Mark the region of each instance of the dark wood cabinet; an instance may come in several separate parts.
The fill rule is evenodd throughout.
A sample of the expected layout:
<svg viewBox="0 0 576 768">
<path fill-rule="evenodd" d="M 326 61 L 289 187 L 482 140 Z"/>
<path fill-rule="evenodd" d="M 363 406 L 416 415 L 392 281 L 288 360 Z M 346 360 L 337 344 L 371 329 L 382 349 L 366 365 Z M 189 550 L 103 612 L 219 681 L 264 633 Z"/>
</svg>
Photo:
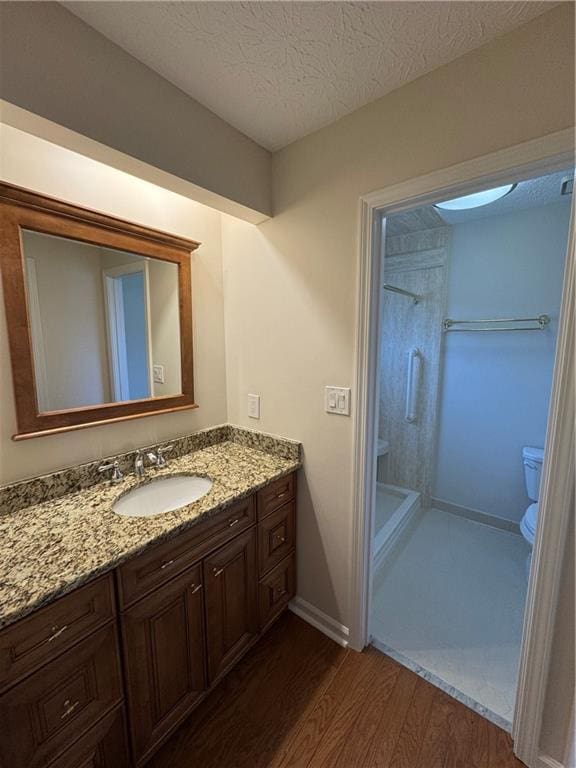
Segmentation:
<svg viewBox="0 0 576 768">
<path fill-rule="evenodd" d="M 116 629 L 114 624 L 109 624 L 18 684 L 0 697 L 0 765 L 10 768 L 44 768 L 92 726 L 102 716 L 122 701 L 122 683 L 117 647 Z"/>
<path fill-rule="evenodd" d="M 205 693 L 204 609 L 202 569 L 198 564 L 158 589 L 127 610 L 122 617 L 122 628 L 124 640 L 124 654 L 134 755 L 137 763 L 141 764 L 154 749 L 181 721 Z"/>
<path fill-rule="evenodd" d="M 252 496 L 237 503 L 217 514 L 200 521 L 189 530 L 182 533 L 167 542 L 157 545 L 119 567 L 117 572 L 121 607 L 126 607 L 148 594 L 196 563 L 207 554 L 253 525 L 255 521 L 255 508 L 254 497 Z"/>
<path fill-rule="evenodd" d="M 115 604 L 113 578 L 110 574 L 93 581 L 81 588 L 77 589 L 0 632 L 0 692 L 13 684 L 26 675 L 45 665 L 115 616 Z"/>
<path fill-rule="evenodd" d="M 224 674 L 245 651 L 258 634 L 257 595 L 258 582 L 257 578 L 256 537 L 255 529 L 251 529 L 218 550 L 204 561 L 204 572 L 206 589 L 207 645 L 209 678 L 211 685 Z"/>
<path fill-rule="evenodd" d="M 291 474 L 278 479 L 271 483 L 259 491 L 257 495 L 257 508 L 258 520 L 262 519 L 278 508 L 282 506 L 295 497 L 296 488 L 295 475 Z"/>
<path fill-rule="evenodd" d="M 288 605 L 295 593 L 296 578 L 295 563 L 295 555 L 293 554 L 287 557 L 262 578 L 259 587 L 259 604 L 260 626 L 261 631 L 265 631 Z"/>
<path fill-rule="evenodd" d="M 259 570 L 259 575 L 262 576 L 284 559 L 295 548 L 295 503 L 291 502 L 276 510 L 260 521 L 258 528 Z"/>
<path fill-rule="evenodd" d="M 232 667 L 287 606 L 295 591 L 295 476 L 290 474 L 168 540 L 123 563 L 115 572 L 99 577 L 0 632 L 0 768 L 141 768 L 178 725 Z"/>
<path fill-rule="evenodd" d="M 130 768 L 130 759 L 126 735 L 126 728 L 123 708 L 119 707 L 97 722 L 89 732 L 70 747 L 63 755 L 50 765 L 50 768 Z"/>
</svg>

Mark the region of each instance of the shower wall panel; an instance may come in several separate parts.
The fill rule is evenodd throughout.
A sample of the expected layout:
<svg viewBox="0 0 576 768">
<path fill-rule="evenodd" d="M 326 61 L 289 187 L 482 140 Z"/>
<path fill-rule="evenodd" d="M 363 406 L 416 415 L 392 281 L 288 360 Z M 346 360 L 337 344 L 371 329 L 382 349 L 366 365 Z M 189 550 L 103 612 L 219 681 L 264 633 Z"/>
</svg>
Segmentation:
<svg viewBox="0 0 576 768">
<path fill-rule="evenodd" d="M 446 275 L 450 230 L 444 228 L 387 239 L 384 266 L 384 282 L 412 292 L 421 297 L 417 305 L 409 298 L 382 290 L 382 324 L 380 366 L 380 405 L 379 436 L 390 443 L 386 478 L 389 483 L 421 492 L 424 507 L 429 505 L 435 465 L 436 423 L 438 400 L 442 332 L 441 328 L 446 302 Z M 422 356 L 419 386 L 416 395 L 416 419 L 412 422 L 406 421 L 406 403 L 409 351 L 416 347 Z M 402 247 L 410 247 L 414 250 L 400 252 Z M 437 247 L 430 249 L 431 243 Z"/>
</svg>

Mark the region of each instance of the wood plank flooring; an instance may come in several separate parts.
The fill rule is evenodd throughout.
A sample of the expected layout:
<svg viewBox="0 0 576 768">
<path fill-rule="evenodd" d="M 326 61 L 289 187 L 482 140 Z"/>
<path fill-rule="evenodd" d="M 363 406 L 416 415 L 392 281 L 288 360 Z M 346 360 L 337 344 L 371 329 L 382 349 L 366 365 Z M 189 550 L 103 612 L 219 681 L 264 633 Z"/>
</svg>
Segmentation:
<svg viewBox="0 0 576 768">
<path fill-rule="evenodd" d="M 523 764 L 513 756 L 509 735 L 399 664 L 371 648 L 361 654 L 343 649 L 289 612 L 282 618 L 183 725 L 149 763 L 149 768 L 523 768 Z"/>
</svg>

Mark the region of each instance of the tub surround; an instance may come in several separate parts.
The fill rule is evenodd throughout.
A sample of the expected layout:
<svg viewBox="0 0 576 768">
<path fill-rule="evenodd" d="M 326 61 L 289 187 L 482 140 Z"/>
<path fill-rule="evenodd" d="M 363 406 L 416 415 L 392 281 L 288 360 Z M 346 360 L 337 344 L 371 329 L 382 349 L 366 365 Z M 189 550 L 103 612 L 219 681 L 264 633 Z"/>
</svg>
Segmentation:
<svg viewBox="0 0 576 768">
<path fill-rule="evenodd" d="M 119 485 L 104 481 L 97 471 L 101 460 L 0 489 L 0 505 L 8 512 L 0 517 L 0 627 L 6 626 L 155 544 L 181 533 L 202 519 L 215 514 L 273 481 L 293 472 L 301 466 L 299 443 L 228 425 L 224 425 L 170 441 L 175 447 L 168 463 L 163 469 L 150 468 L 142 481 L 132 474 L 134 453 L 127 453 L 117 457 L 126 476 Z M 138 485 L 157 477 L 191 473 L 211 477 L 213 487 L 204 497 L 178 510 L 150 518 L 126 518 L 113 513 L 112 506 L 118 496 Z"/>
</svg>

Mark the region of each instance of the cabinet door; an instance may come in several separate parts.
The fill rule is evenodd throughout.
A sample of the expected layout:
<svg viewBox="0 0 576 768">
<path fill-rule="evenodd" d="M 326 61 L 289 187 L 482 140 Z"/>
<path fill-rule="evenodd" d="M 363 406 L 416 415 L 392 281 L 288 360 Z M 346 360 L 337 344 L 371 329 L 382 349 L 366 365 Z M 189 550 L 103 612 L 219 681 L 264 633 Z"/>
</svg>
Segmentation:
<svg viewBox="0 0 576 768">
<path fill-rule="evenodd" d="M 204 570 L 206 589 L 206 609 L 208 664 L 210 682 L 212 683 L 227 671 L 244 652 L 258 633 L 257 595 L 256 531 L 252 529 L 236 538 L 204 561 Z"/>
<path fill-rule="evenodd" d="M 190 569 L 139 601 L 122 615 L 122 621 L 132 743 L 138 765 L 177 726 L 203 695 L 205 688 L 205 664 L 203 618 L 203 587 L 201 565 Z"/>
</svg>

